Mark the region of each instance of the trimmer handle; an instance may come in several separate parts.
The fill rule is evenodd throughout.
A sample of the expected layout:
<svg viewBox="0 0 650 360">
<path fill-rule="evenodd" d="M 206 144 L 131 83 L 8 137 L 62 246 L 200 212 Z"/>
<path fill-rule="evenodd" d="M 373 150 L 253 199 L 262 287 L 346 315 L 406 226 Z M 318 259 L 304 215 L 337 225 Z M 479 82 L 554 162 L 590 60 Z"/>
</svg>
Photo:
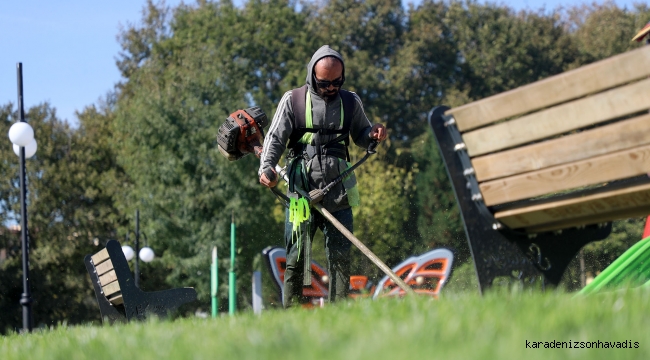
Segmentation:
<svg viewBox="0 0 650 360">
<path fill-rule="evenodd" d="M 379 143 L 377 140 L 372 139 L 367 149 L 367 153 L 371 154 L 375 154 L 376 153 L 376 149 Z"/>
<path fill-rule="evenodd" d="M 253 148 L 255 156 L 260 159 L 263 151 L 263 147 L 261 146 L 254 146 Z"/>
<path fill-rule="evenodd" d="M 269 181 L 272 182 L 276 181 L 277 178 L 277 174 L 270 168 L 266 168 L 263 172 L 266 176 Z"/>
</svg>

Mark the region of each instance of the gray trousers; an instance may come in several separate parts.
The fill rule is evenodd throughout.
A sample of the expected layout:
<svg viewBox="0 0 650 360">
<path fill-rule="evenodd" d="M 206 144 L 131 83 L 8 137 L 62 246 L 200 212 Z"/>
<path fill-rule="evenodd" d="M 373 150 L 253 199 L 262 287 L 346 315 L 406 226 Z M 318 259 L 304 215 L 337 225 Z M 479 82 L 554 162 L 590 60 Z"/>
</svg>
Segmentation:
<svg viewBox="0 0 650 360">
<path fill-rule="evenodd" d="M 310 232 L 302 231 L 303 243 L 310 247 L 314 234 L 318 228 L 324 233 L 325 250 L 328 263 L 329 283 L 329 301 L 333 302 L 347 297 L 349 291 L 350 269 L 350 254 L 351 242 L 331 223 L 313 208 L 311 214 L 311 223 L 309 227 Z M 298 303 L 305 303 L 309 300 L 303 296 L 303 284 L 305 251 L 311 251 L 311 249 L 302 249 L 298 259 L 298 248 L 296 238 L 292 239 L 292 225 L 289 221 L 288 210 L 285 222 L 285 241 L 287 257 L 286 268 L 284 277 L 283 304 L 285 308 L 289 307 Z M 352 233 L 353 223 L 352 209 L 348 208 L 331 214 Z M 305 239 L 308 235 L 310 239 Z"/>
</svg>

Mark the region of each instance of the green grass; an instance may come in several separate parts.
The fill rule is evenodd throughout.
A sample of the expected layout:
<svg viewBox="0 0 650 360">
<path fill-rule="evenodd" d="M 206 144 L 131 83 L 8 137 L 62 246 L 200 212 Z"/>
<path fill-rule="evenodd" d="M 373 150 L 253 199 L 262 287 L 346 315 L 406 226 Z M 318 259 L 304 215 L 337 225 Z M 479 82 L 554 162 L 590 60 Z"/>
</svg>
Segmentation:
<svg viewBox="0 0 650 360">
<path fill-rule="evenodd" d="M 646 288 L 583 296 L 550 291 L 545 293 L 515 292 L 490 293 L 482 297 L 472 293 L 449 293 L 437 300 L 421 298 L 366 300 L 339 304 L 312 310 L 295 309 L 266 311 L 261 317 L 248 313 L 214 319 L 180 319 L 173 321 L 153 321 L 116 326 L 63 326 L 26 335 L 15 334 L 0 338 L 0 352 L 2 359 L 96 359 L 275 359 L 415 359 L 543 359 L 568 358 L 613 359 L 650 358 L 650 335 L 648 320 L 650 312 L 650 292 Z M 629 341 L 638 343 L 638 349 L 526 349 L 526 341 Z"/>
</svg>

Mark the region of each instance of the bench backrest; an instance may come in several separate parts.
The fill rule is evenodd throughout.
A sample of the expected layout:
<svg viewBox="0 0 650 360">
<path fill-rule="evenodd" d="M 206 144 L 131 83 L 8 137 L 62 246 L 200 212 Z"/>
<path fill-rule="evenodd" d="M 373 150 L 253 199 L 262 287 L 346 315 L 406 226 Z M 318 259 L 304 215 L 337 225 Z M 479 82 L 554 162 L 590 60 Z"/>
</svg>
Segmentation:
<svg viewBox="0 0 650 360">
<path fill-rule="evenodd" d="M 103 294 L 111 304 L 115 305 L 123 304 L 123 299 L 118 279 L 108 252 L 106 248 L 91 256 L 91 258 L 97 274 Z"/>
<path fill-rule="evenodd" d="M 615 218 L 645 215 L 650 211 L 650 183 L 641 183 L 573 199 L 565 197 L 561 201 L 527 207 L 525 200 L 560 194 L 626 179 L 639 178 L 650 171 L 650 45 L 491 97 L 449 110 L 444 114 L 452 116 L 471 161 L 473 174 L 478 182 L 482 199 L 487 207 L 502 206 L 494 212 L 496 218 L 512 228 L 536 228 L 540 230 L 611 220 Z"/>
</svg>

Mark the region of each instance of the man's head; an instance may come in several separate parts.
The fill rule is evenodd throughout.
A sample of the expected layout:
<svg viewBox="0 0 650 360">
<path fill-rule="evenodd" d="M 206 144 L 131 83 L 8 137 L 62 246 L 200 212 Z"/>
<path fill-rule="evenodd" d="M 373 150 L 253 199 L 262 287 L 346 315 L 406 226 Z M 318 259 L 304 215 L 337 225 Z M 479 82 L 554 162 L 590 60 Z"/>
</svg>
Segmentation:
<svg viewBox="0 0 650 360">
<path fill-rule="evenodd" d="M 337 96 L 339 91 L 345 80 L 345 64 L 342 55 L 338 52 L 334 50 L 327 45 L 323 45 L 315 52 L 307 65 L 307 71 L 306 82 L 312 91 L 316 92 L 318 96 L 329 102 Z"/>
<path fill-rule="evenodd" d="M 317 61 L 314 67 L 314 86 L 318 94 L 323 98 L 327 100 L 333 99 L 337 94 L 344 82 L 343 69 L 343 64 L 338 58 L 331 56 L 327 56 Z"/>
</svg>

